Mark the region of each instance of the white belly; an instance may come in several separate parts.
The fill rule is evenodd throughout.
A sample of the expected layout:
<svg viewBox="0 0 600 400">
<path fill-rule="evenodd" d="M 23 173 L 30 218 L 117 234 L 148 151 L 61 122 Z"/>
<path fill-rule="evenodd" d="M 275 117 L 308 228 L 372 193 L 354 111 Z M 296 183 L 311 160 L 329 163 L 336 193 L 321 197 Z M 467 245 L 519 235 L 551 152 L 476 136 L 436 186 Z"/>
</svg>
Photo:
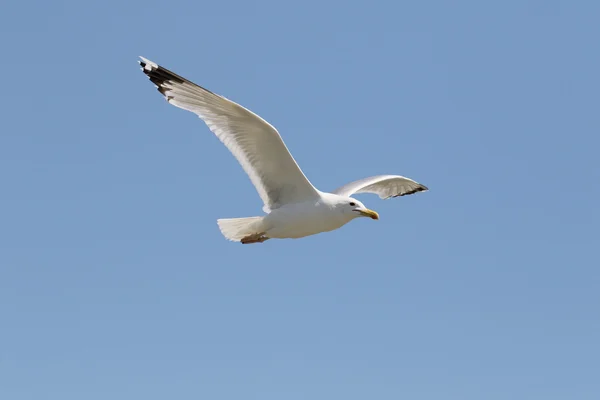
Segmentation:
<svg viewBox="0 0 600 400">
<path fill-rule="evenodd" d="M 325 205 L 318 203 L 311 202 L 286 206 L 272 211 L 269 215 L 265 216 L 264 222 L 266 226 L 266 236 L 273 238 L 299 238 L 338 229 L 351 220 L 342 214 L 334 212 Z"/>
</svg>

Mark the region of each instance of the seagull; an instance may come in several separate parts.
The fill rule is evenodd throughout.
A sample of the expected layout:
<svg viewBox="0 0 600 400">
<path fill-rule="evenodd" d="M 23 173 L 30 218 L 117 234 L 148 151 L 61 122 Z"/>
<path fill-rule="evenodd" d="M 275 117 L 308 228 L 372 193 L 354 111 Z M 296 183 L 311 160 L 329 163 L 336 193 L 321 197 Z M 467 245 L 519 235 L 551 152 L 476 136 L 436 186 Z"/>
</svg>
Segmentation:
<svg viewBox="0 0 600 400">
<path fill-rule="evenodd" d="M 143 72 L 170 104 L 198 115 L 208 127 L 235 157 L 251 180 L 264 204 L 263 210 L 266 215 L 241 218 L 218 219 L 217 224 L 222 234 L 227 240 L 244 244 L 262 243 L 270 239 L 300 238 L 338 229 L 357 218 L 366 217 L 377 221 L 380 215 L 351 196 L 360 193 L 373 193 L 384 199 L 409 195 L 428 190 L 426 186 L 408 178 L 396 175 L 377 175 L 352 182 L 338 188 L 331 193 L 320 191 L 311 184 L 292 156 L 276 128 L 256 114 L 231 100 L 210 91 L 141 56 L 139 63 Z"/>
</svg>

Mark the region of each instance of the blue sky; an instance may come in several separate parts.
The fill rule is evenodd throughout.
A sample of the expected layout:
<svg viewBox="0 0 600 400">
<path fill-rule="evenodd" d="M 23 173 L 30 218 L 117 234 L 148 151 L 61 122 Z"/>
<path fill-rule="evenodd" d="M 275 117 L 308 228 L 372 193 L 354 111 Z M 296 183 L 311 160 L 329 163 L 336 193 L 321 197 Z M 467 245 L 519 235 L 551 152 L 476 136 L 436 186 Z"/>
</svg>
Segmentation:
<svg viewBox="0 0 600 400">
<path fill-rule="evenodd" d="M 600 171 L 598 158 L 600 119 L 599 3 L 590 1 L 320 2 L 106 2 L 8 2 L 0 15 L 3 85 L 0 145 L 0 397 L 13 400 L 70 399 L 389 399 L 600 399 L 600 274 L 598 270 Z M 299 240 L 275 240 L 247 247 L 222 238 L 215 219 L 260 215 L 262 203 L 240 166 L 196 116 L 168 105 L 138 68 L 139 54 L 253 110 L 276 126 L 309 179 L 321 190 L 331 190 L 351 180 L 382 173 L 406 175 L 430 187 L 429 192 L 387 201 L 365 194 L 358 198 L 381 214 L 381 221 L 357 220 L 339 230 Z"/>
</svg>

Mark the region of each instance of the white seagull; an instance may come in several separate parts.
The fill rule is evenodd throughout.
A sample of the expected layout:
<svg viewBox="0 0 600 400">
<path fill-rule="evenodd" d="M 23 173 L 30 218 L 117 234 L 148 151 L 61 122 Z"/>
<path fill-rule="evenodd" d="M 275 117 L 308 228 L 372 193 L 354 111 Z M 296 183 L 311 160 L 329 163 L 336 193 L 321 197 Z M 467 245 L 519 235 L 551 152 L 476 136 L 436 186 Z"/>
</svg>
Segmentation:
<svg viewBox="0 0 600 400">
<path fill-rule="evenodd" d="M 367 217 L 377 220 L 379 215 L 351 196 L 356 193 L 373 193 L 384 199 L 408 195 L 422 191 L 428 191 L 427 187 L 403 176 L 393 175 L 379 175 L 352 182 L 329 193 L 320 191 L 310 183 L 290 153 L 277 130 L 273 126 L 251 111 L 184 78 L 141 56 L 140 67 L 170 104 L 198 115 L 236 158 L 248 175 L 264 203 L 264 216 L 222 219 L 217 220 L 220 230 L 226 239 L 244 244 L 261 243 L 269 239 L 299 238 L 338 229 L 357 217 Z"/>
</svg>

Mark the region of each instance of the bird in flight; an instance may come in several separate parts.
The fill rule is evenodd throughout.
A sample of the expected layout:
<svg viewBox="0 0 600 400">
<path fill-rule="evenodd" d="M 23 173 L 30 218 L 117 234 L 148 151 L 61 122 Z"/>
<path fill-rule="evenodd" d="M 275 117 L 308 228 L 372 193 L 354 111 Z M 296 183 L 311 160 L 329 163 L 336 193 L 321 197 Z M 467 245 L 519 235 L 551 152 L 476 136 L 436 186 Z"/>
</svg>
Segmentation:
<svg viewBox="0 0 600 400">
<path fill-rule="evenodd" d="M 314 187 L 304 174 L 290 153 L 277 130 L 264 119 L 238 104 L 208 90 L 141 56 L 139 63 L 143 72 L 170 104 L 198 115 L 209 128 L 237 159 L 251 180 L 264 204 L 263 210 L 267 215 L 242 218 L 217 219 L 217 223 L 225 239 L 243 244 L 260 243 L 270 239 L 299 238 L 335 230 L 357 218 L 364 217 L 379 220 L 379 214 L 351 196 L 360 193 L 373 193 L 384 199 L 409 195 L 429 189 L 425 186 L 406 177 L 395 175 L 379 175 L 358 180 L 342 186 L 330 193 L 321 191 Z"/>
</svg>

